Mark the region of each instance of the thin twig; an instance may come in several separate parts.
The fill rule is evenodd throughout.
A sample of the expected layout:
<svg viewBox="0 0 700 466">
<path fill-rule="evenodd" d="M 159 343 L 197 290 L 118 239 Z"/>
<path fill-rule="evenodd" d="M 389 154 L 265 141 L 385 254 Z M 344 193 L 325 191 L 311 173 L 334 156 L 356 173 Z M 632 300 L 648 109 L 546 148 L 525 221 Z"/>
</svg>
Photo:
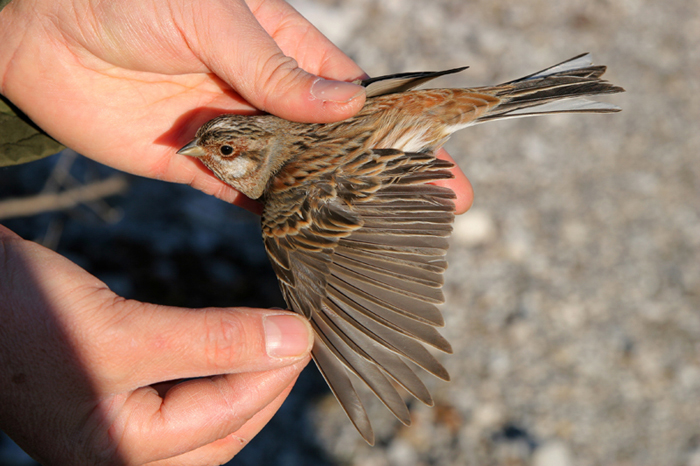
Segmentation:
<svg viewBox="0 0 700 466">
<path fill-rule="evenodd" d="M 114 195 L 124 193 L 129 186 L 125 175 L 114 175 L 104 179 L 56 193 L 41 194 L 24 198 L 19 198 L 0 201 L 0 219 L 29 216 L 51 211 L 64 210 L 75 207 L 80 204 L 97 200 Z"/>
</svg>

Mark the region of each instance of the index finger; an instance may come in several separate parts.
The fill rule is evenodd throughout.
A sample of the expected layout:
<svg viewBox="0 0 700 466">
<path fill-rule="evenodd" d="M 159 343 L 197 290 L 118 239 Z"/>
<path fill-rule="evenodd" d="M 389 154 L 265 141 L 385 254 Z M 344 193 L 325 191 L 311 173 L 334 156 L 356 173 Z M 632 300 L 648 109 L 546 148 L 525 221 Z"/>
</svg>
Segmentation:
<svg viewBox="0 0 700 466">
<path fill-rule="evenodd" d="M 451 170 L 454 176 L 452 179 L 440 180 L 433 183 L 437 185 L 447 187 L 453 190 L 457 197 L 455 201 L 455 214 L 463 214 L 472 206 L 474 195 L 472 185 L 466 176 L 455 162 L 448 152 L 443 147 L 436 152 L 436 157 L 454 163 L 454 166 Z"/>
</svg>

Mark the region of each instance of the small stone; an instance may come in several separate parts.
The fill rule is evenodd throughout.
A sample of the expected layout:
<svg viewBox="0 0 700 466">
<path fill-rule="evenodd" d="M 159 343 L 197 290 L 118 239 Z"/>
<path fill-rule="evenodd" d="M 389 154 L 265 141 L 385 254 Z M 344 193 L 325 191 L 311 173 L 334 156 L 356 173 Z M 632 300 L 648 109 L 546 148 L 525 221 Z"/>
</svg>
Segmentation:
<svg viewBox="0 0 700 466">
<path fill-rule="evenodd" d="M 465 246 L 475 246 L 489 242 L 495 237 L 496 229 L 494 221 L 491 215 L 488 211 L 481 209 L 471 209 L 471 210 L 455 219 L 452 237 L 456 243 Z"/>
<path fill-rule="evenodd" d="M 391 465 L 392 464 L 410 466 L 418 464 L 418 457 L 414 447 L 407 441 L 400 439 L 395 439 L 390 445 L 387 451 L 387 456 Z"/>
<path fill-rule="evenodd" d="M 589 239 L 590 235 L 588 227 L 582 222 L 573 220 L 564 223 L 562 228 L 563 232 L 563 235 L 569 243 L 576 246 L 580 246 L 586 243 Z"/>
<path fill-rule="evenodd" d="M 503 407 L 494 403 L 483 403 L 474 410 L 473 421 L 478 427 L 484 430 L 493 429 L 498 425 L 503 423 L 504 417 Z"/>
<path fill-rule="evenodd" d="M 700 448 L 695 448 L 689 455 L 688 459 L 687 466 L 700 466 Z"/>
<path fill-rule="evenodd" d="M 534 452 L 532 463 L 533 466 L 573 466 L 573 461 L 571 453 L 568 447 L 563 441 L 554 440 L 545 443 Z"/>
</svg>

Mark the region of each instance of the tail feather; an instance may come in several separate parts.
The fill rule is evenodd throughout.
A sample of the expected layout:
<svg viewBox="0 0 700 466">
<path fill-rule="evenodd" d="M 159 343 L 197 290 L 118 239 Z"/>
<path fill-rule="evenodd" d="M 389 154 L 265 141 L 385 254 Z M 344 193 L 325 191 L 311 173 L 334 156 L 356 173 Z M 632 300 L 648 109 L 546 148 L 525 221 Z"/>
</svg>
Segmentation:
<svg viewBox="0 0 700 466">
<path fill-rule="evenodd" d="M 619 112 L 620 108 L 611 104 L 592 101 L 582 98 L 586 96 L 609 94 L 624 92 L 624 89 L 600 78 L 607 71 L 605 66 L 593 66 L 589 54 L 584 54 L 567 61 L 530 75 L 503 84 L 494 88 L 488 88 L 489 93 L 503 100 L 496 108 L 477 119 L 477 123 L 497 119 L 521 117 L 544 114 L 576 112 L 597 113 Z"/>
<path fill-rule="evenodd" d="M 592 57 L 590 53 L 583 53 L 557 64 L 551 66 L 540 71 L 531 74 L 503 84 L 511 84 L 517 82 L 540 78 L 556 74 L 564 74 L 568 72 L 576 72 L 586 68 L 602 68 L 599 66 L 597 67 L 592 65 Z M 605 67 L 603 67 L 603 72 L 605 71 Z"/>
</svg>

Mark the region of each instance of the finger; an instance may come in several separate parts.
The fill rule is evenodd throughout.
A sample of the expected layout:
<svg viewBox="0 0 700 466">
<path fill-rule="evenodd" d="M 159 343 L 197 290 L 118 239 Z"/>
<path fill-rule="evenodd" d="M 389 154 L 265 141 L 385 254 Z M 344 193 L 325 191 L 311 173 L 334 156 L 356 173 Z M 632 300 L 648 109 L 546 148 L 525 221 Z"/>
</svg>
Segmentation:
<svg viewBox="0 0 700 466">
<path fill-rule="evenodd" d="M 195 14 L 190 25 L 197 39 L 190 44 L 194 51 L 211 70 L 230 85 L 249 102 L 257 108 L 292 121 L 315 122 L 339 121 L 355 114 L 364 105 L 365 93 L 363 87 L 348 82 L 324 79 L 300 68 L 297 61 L 283 52 L 245 4 L 237 2 L 228 2 L 216 12 L 214 6 L 210 6 L 211 14 L 205 17 Z M 313 26 L 301 18 L 282 11 L 277 23 L 290 18 L 298 32 L 301 27 L 314 30 Z M 297 34 L 296 41 L 306 41 L 311 48 L 316 45 L 313 41 Z M 269 10 L 265 9 L 261 13 L 269 14 Z M 310 39 L 320 37 L 314 33 Z"/>
<path fill-rule="evenodd" d="M 293 7 L 283 0 L 247 0 L 248 5 L 258 21 L 265 30 L 275 41 L 283 53 L 296 59 L 302 68 L 311 73 L 328 78 L 347 81 L 368 77 L 360 67 L 300 14 Z M 303 40 L 298 39 L 303 36 Z"/>
<path fill-rule="evenodd" d="M 259 411 L 239 429 L 223 438 L 174 458 L 170 458 L 164 462 L 149 463 L 149 466 L 173 466 L 199 464 L 224 464 L 241 451 L 260 431 L 270 420 L 279 409 L 293 388 L 294 382 L 292 382 L 270 403 Z"/>
<path fill-rule="evenodd" d="M 454 163 L 454 168 L 451 170 L 454 176 L 454 179 L 440 180 L 435 182 L 434 184 L 447 187 L 453 190 L 457 197 L 455 201 L 455 214 L 463 214 L 472 206 L 474 194 L 472 185 L 465 175 L 446 150 L 442 148 L 436 152 L 436 157 Z"/>
<path fill-rule="evenodd" d="M 242 446 L 241 449 L 246 445 L 267 425 L 270 420 L 277 412 L 290 393 L 297 379 L 295 379 L 275 400 L 256 413 L 254 416 L 239 429 L 232 434 Z"/>
<path fill-rule="evenodd" d="M 116 375 L 110 382 L 118 391 L 126 391 L 163 381 L 215 375 L 263 371 L 290 365 L 307 358 L 313 343 L 313 334 L 307 319 L 297 314 L 285 311 L 241 308 L 235 309 L 219 309 L 215 308 L 195 310 L 157 306 L 131 301 L 117 303 L 118 308 L 109 315 L 118 316 L 118 324 L 113 326 L 100 343 L 103 352 L 108 348 L 120 347 L 120 358 L 110 358 L 103 367 L 103 372 Z"/>
<path fill-rule="evenodd" d="M 280 397 L 294 382 L 309 359 L 308 358 L 291 366 L 269 371 L 215 377 L 189 381 L 173 386 L 162 399 L 151 387 L 135 390 L 119 408 L 123 415 L 117 418 L 109 428 L 121 440 L 120 445 L 127 450 L 119 453 L 126 458 L 141 459 L 140 463 L 182 455 L 222 439 L 239 430 L 257 414 Z M 274 411 L 278 404 L 269 408 Z"/>
</svg>

